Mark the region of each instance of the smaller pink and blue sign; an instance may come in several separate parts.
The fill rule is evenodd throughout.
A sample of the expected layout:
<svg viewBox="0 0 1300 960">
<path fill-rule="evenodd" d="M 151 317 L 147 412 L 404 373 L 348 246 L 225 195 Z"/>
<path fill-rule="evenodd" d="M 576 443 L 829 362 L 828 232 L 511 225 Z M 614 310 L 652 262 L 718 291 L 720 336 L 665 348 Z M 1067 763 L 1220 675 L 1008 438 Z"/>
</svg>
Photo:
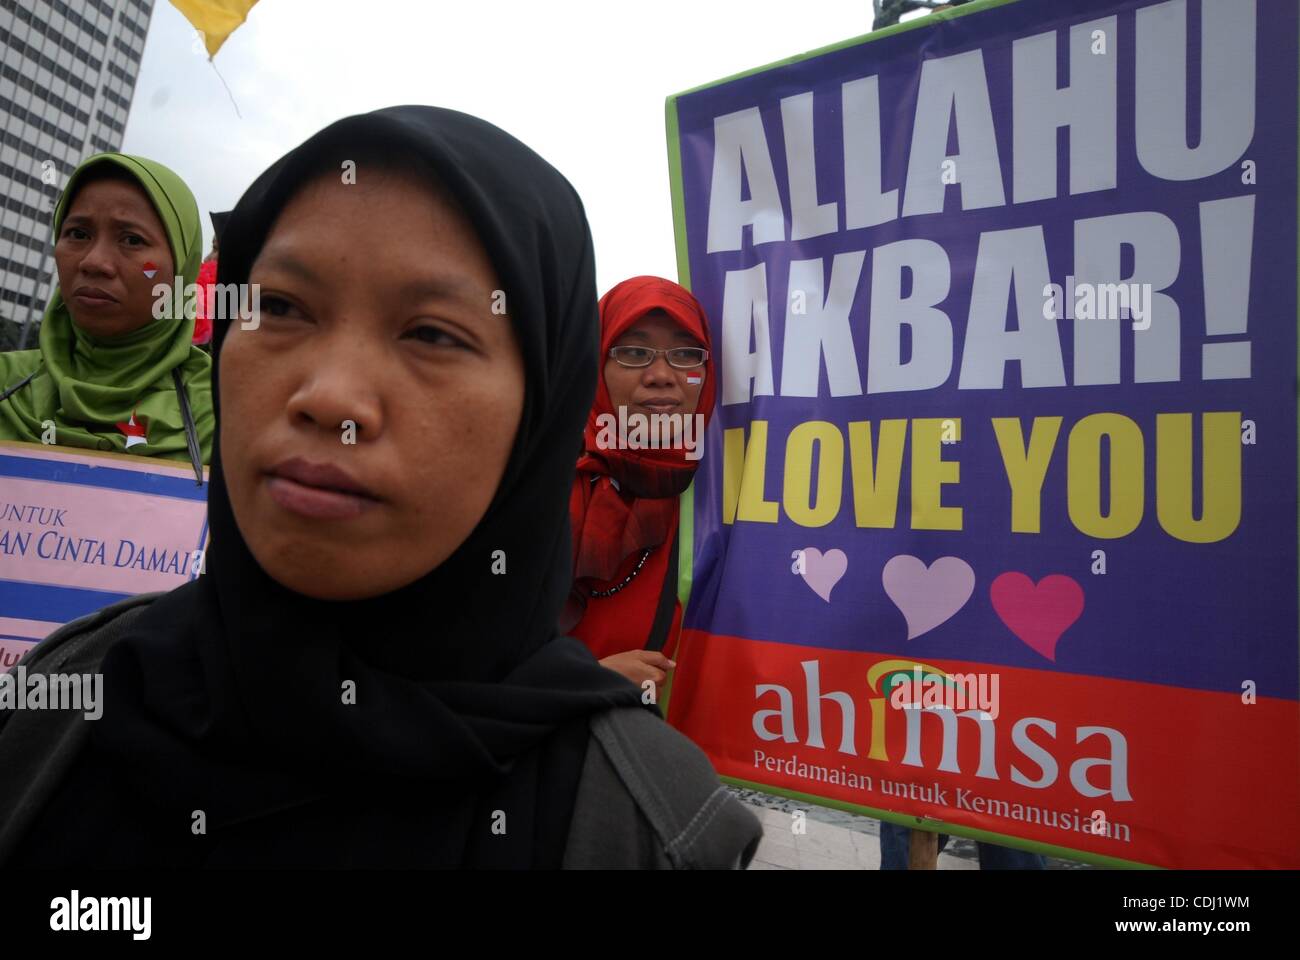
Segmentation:
<svg viewBox="0 0 1300 960">
<path fill-rule="evenodd" d="M 207 534 L 206 485 L 198 485 L 188 464 L 114 454 L 82 452 L 30 443 L 0 442 L 0 670 L 13 666 L 27 649 L 59 626 L 134 594 L 169 590 L 198 575 Z"/>
</svg>

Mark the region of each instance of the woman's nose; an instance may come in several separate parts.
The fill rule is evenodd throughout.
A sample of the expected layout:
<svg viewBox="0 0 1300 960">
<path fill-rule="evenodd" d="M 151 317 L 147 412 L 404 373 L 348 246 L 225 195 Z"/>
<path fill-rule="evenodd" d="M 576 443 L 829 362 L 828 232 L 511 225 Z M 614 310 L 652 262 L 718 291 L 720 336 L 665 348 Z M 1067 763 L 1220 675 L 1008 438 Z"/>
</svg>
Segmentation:
<svg viewBox="0 0 1300 960">
<path fill-rule="evenodd" d="M 352 345 L 338 343 L 313 352 L 305 374 L 298 388 L 291 397 L 287 409 L 292 422 L 313 426 L 324 432 L 336 434 L 342 443 L 349 444 L 376 440 L 384 430 L 383 404 L 374 384 L 382 381 L 382 377 L 373 374 L 373 367 L 366 362 L 365 353 Z"/>
<path fill-rule="evenodd" d="M 659 355 L 646 369 L 644 378 L 647 383 L 670 383 L 674 381 L 673 369 L 664 355 Z"/>
<path fill-rule="evenodd" d="M 78 262 L 78 268 L 82 273 L 94 275 L 111 276 L 115 275 L 117 271 L 116 255 L 112 249 L 111 241 L 107 238 L 95 239 Z"/>
</svg>

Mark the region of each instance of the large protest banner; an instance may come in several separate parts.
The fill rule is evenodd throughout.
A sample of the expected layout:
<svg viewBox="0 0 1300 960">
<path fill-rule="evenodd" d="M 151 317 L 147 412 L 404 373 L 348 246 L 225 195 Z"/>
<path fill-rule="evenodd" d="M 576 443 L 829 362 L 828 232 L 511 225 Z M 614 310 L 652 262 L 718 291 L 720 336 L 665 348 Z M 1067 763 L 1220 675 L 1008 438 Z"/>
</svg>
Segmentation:
<svg viewBox="0 0 1300 960">
<path fill-rule="evenodd" d="M 0 442 L 0 671 L 10 669 L 28 648 L 60 625 L 134 594 L 170 590 L 199 574 L 207 535 L 206 484 L 199 486 L 189 464 L 31 443 Z"/>
<path fill-rule="evenodd" d="M 680 275 L 704 304 L 721 358 L 720 404 L 682 521 L 683 594 L 690 593 L 668 718 L 703 747 L 728 780 L 895 820 L 1112 865 L 1300 867 L 1300 649 L 1297 481 L 1297 4 L 1292 0 L 985 0 L 669 97 L 667 115 Z"/>
</svg>

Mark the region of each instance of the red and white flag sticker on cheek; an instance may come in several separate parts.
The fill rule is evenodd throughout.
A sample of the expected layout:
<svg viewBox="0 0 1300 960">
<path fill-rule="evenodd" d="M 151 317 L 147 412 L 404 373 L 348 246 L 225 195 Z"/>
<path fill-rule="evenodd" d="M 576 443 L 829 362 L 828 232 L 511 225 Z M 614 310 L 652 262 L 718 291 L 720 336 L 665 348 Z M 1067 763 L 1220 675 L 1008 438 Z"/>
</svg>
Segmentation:
<svg viewBox="0 0 1300 960">
<path fill-rule="evenodd" d="M 150 261 L 148 261 L 143 264 L 142 270 L 146 278 L 152 279 L 158 271 L 157 265 Z"/>
<path fill-rule="evenodd" d="M 696 374 L 688 374 L 686 380 L 688 385 L 697 385 L 701 384 L 703 379 L 702 375 Z"/>
</svg>

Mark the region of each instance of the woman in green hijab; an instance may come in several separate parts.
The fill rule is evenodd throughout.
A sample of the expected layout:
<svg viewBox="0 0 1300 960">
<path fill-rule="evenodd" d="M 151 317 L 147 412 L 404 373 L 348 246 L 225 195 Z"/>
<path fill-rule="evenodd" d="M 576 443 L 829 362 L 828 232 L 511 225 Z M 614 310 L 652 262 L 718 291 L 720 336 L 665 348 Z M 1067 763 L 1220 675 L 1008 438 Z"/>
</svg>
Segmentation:
<svg viewBox="0 0 1300 960">
<path fill-rule="evenodd" d="M 171 290 L 178 276 L 184 289 L 196 280 L 202 254 L 201 220 L 193 194 L 175 173 L 155 161 L 119 154 L 99 154 L 84 161 L 74 172 L 56 208 L 53 232 L 58 281 L 43 317 L 39 350 L 0 353 L 0 440 L 39 442 L 192 462 L 198 475 L 210 458 L 214 420 L 211 400 L 210 357 L 192 344 L 194 312 L 152 292 L 161 283 Z"/>
</svg>

